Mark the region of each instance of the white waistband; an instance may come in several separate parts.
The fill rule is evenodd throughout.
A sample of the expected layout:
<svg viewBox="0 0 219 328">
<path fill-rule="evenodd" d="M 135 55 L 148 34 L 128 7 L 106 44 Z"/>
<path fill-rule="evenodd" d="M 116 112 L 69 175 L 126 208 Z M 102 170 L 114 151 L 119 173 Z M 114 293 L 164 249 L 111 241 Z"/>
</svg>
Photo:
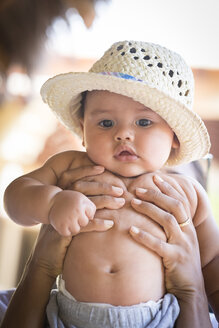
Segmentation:
<svg viewBox="0 0 219 328">
<path fill-rule="evenodd" d="M 56 280 L 56 283 L 58 291 L 62 293 L 64 295 L 69 299 L 75 302 L 78 302 L 74 297 L 73 295 L 69 293 L 65 286 L 65 282 L 61 275 L 59 275 Z M 113 308 L 113 305 L 106 303 L 93 303 L 85 302 L 81 302 L 79 303 L 84 303 L 88 305 L 96 306 L 101 307 L 108 307 L 112 306 Z M 150 300 L 144 303 L 141 303 L 142 306 L 147 306 L 147 307 L 152 305 L 153 306 L 157 305 L 163 301 L 163 298 L 157 301 L 157 302 Z"/>
<path fill-rule="evenodd" d="M 61 275 L 59 275 L 56 280 L 57 287 L 58 291 L 62 293 L 64 295 L 69 299 L 75 302 L 79 302 L 73 297 L 73 295 L 69 293 L 67 289 L 65 287 L 65 282 Z M 107 306 L 107 307 L 111 306 L 110 304 L 100 303 L 94 303 L 84 302 L 80 302 L 82 303 L 86 303 L 88 305 L 96 306 L 101 307 L 99 306 L 103 307 Z"/>
</svg>

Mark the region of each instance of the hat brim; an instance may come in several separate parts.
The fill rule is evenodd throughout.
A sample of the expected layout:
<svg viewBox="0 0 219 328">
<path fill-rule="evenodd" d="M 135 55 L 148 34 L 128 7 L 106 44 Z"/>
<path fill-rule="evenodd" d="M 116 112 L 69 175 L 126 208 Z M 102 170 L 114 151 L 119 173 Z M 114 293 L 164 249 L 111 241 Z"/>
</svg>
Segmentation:
<svg viewBox="0 0 219 328">
<path fill-rule="evenodd" d="M 179 148 L 173 150 L 166 164 L 168 166 L 173 166 L 185 163 L 199 159 L 203 157 L 209 152 L 210 146 L 210 139 L 206 128 L 203 122 L 199 116 L 188 108 L 169 96 L 146 83 L 132 80 L 128 80 L 114 76 L 104 75 L 91 72 L 73 72 L 71 73 L 61 74 L 54 77 L 45 82 L 41 89 L 41 95 L 44 102 L 48 104 L 62 123 L 69 129 L 80 135 L 82 134 L 79 122 L 79 113 L 81 97 L 81 93 L 86 90 L 90 91 L 95 90 L 105 90 L 127 96 L 137 101 L 150 108 L 162 117 L 172 129 L 176 135 L 180 144 Z"/>
</svg>

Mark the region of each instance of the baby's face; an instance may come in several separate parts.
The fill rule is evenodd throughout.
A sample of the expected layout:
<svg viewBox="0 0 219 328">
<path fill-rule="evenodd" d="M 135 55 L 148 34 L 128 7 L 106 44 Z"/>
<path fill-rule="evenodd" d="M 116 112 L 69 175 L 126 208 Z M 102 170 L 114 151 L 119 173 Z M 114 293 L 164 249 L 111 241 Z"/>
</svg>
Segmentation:
<svg viewBox="0 0 219 328">
<path fill-rule="evenodd" d="M 178 145 L 174 137 L 174 133 L 165 121 L 157 114 L 150 109 L 128 97 L 106 91 L 93 91 L 87 93 L 84 117 L 82 121 L 84 145 L 91 160 L 97 164 L 102 165 L 110 171 L 125 177 L 130 177 L 157 170 L 163 166 L 169 157 L 172 147 L 176 148 Z"/>
</svg>

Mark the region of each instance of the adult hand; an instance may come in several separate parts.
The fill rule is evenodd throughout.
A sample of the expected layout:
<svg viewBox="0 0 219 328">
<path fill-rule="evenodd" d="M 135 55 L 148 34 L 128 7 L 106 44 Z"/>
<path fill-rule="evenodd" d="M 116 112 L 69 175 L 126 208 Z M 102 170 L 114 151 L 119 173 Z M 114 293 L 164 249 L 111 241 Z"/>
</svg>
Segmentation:
<svg viewBox="0 0 219 328">
<path fill-rule="evenodd" d="M 109 183 L 103 182 L 101 180 L 104 173 L 104 167 L 100 166 L 91 166 L 85 166 L 78 168 L 65 171 L 61 176 L 58 182 L 58 186 L 64 190 L 66 189 L 80 192 L 87 196 L 95 205 L 97 210 L 98 209 L 106 208 L 111 209 L 117 209 L 122 207 L 126 201 L 121 197 L 123 193 L 123 188 L 118 186 L 118 178 L 111 174 Z M 116 185 L 114 185 L 114 181 Z"/>
<path fill-rule="evenodd" d="M 136 190 L 137 199 L 132 200 L 132 205 L 135 210 L 146 215 L 159 224 L 164 230 L 167 238 L 166 242 L 154 236 L 148 231 L 141 230 L 136 227 L 131 227 L 130 232 L 131 236 L 138 242 L 149 248 L 162 257 L 165 270 L 165 278 L 166 288 L 168 292 L 173 294 L 177 297 L 181 309 L 179 318 L 177 322 L 177 327 L 211 327 L 208 312 L 208 307 L 201 268 L 199 248 L 196 232 L 191 219 L 188 200 L 183 192 L 180 192 L 180 188 L 175 188 L 165 181 L 155 176 L 154 181 L 160 191 L 146 190 L 140 188 Z"/>
<path fill-rule="evenodd" d="M 51 225 L 42 225 L 32 253 L 25 267 L 21 280 L 14 293 L 11 300 L 0 328 L 5 328 L 9 327 L 14 328 L 35 328 L 45 327 L 45 319 L 46 307 L 49 300 L 51 289 L 55 281 L 57 275 L 61 273 L 66 252 L 72 238 L 60 236 Z"/>
<path fill-rule="evenodd" d="M 71 241 L 73 237 L 64 237 L 59 234 L 51 225 L 47 224 L 48 225 L 42 225 L 36 241 L 31 255 L 28 261 L 27 268 L 28 266 L 32 270 L 42 271 L 42 273 L 46 275 L 55 281 L 56 277 L 61 273 L 66 252 Z"/>
</svg>

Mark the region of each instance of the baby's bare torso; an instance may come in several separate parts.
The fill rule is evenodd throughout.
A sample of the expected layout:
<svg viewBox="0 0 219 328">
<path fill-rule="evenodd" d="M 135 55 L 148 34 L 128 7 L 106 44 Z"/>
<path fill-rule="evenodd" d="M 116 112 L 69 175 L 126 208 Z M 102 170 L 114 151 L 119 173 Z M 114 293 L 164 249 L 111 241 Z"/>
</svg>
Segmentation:
<svg viewBox="0 0 219 328">
<path fill-rule="evenodd" d="M 69 247 L 64 264 L 63 273 L 66 288 L 78 301 L 85 302 L 108 303 L 115 305 L 129 305 L 136 304 L 150 300 L 158 301 L 165 293 L 164 277 L 164 271 L 161 258 L 153 252 L 133 240 L 129 233 L 130 226 L 134 225 L 151 233 L 161 239 L 166 240 L 165 234 L 162 228 L 148 217 L 137 212 L 131 207 L 130 201 L 135 195 L 136 187 L 149 188 L 157 189 L 152 179 L 154 174 L 145 174 L 136 178 L 127 178 L 117 177 L 109 172 L 104 172 L 102 175 L 92 178 L 92 181 L 99 181 L 123 188 L 124 192 L 122 196 L 126 200 L 125 204 L 121 209 L 113 210 L 104 209 L 96 211 L 96 217 L 106 219 L 114 219 L 114 224 L 113 228 L 105 232 L 96 232 L 82 233 L 74 237 Z"/>
<path fill-rule="evenodd" d="M 163 266 L 161 258 L 153 252 L 134 241 L 129 232 L 130 227 L 134 225 L 149 231 L 160 238 L 164 239 L 166 238 L 163 230 L 160 226 L 146 216 L 136 212 L 130 205 L 130 201 L 135 195 L 135 191 L 136 187 L 149 188 L 156 188 L 153 182 L 153 174 L 146 174 L 136 178 L 127 178 L 117 177 L 109 172 L 105 173 L 92 179 L 94 181 L 106 182 L 115 186 L 122 187 L 124 191 L 123 196 L 126 201 L 125 205 L 120 209 L 114 210 L 103 209 L 96 212 L 96 218 L 113 219 L 114 223 L 113 228 L 105 232 L 96 232 L 82 233 L 74 237 L 69 247 L 64 264 L 63 272 L 66 288 L 78 301 L 108 303 L 116 305 L 129 305 L 152 300 L 157 300 L 163 296 L 165 291 Z"/>
</svg>

